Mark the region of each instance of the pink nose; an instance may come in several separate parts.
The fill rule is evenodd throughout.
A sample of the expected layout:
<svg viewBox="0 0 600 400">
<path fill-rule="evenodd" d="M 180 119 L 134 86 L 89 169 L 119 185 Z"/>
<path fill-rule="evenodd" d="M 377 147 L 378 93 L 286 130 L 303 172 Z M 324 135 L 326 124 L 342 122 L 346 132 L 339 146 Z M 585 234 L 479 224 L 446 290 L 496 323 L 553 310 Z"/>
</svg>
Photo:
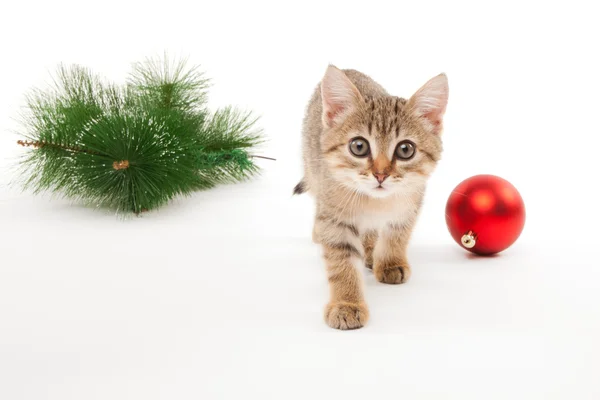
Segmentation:
<svg viewBox="0 0 600 400">
<path fill-rule="evenodd" d="M 380 184 L 384 182 L 384 180 L 390 175 L 386 174 L 383 174 L 375 173 L 373 174 L 377 180 Z"/>
</svg>

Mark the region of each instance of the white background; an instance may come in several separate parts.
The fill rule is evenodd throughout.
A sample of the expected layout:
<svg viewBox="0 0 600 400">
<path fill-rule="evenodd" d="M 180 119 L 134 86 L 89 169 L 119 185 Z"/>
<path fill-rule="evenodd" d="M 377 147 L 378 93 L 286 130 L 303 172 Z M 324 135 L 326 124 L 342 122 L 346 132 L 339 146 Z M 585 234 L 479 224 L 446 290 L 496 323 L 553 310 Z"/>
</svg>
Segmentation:
<svg viewBox="0 0 600 400">
<path fill-rule="evenodd" d="M 308 398 L 499 399 L 600 399 L 600 263 L 598 259 L 598 119 L 600 80 L 598 13 L 590 2 L 540 2 L 334 2 L 30 1 L 23 0 L 0 5 L 0 163 L 0 398 L 4 400 L 37 399 L 304 399 Z M 80 63 L 111 79 L 122 82 L 132 62 L 166 52 L 198 63 L 212 80 L 211 107 L 229 104 L 256 111 L 269 142 L 260 153 L 277 158 L 277 162 L 260 161 L 264 174 L 251 182 L 223 187 L 179 200 L 160 211 L 126 221 L 64 201 L 24 193 L 8 185 L 14 177 L 10 168 L 23 150 L 16 146 L 17 117 L 28 89 L 45 85 L 59 63 Z M 449 76 L 450 98 L 446 120 L 444 157 L 429 185 L 425 206 L 409 252 L 414 272 L 409 284 L 386 287 L 365 271 L 366 291 L 372 317 L 367 327 L 353 332 L 330 330 L 321 319 L 328 292 L 319 248 L 311 243 L 312 199 L 290 195 L 301 175 L 300 130 L 305 105 L 328 63 L 368 73 L 394 94 L 407 97 L 431 77 L 443 71 Z M 453 187 L 468 176 L 487 172 L 507 178 L 520 190 L 527 207 L 527 225 L 518 243 L 496 258 L 482 259 L 469 256 L 451 240 L 444 222 L 444 205 Z"/>
</svg>

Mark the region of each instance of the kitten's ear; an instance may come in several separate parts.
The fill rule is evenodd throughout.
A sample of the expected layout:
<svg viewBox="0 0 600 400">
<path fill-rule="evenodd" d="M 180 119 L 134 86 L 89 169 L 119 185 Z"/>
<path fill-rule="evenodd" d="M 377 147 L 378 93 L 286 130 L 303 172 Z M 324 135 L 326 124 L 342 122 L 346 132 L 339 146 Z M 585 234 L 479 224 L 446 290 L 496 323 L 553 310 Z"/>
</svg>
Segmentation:
<svg viewBox="0 0 600 400">
<path fill-rule="evenodd" d="M 325 126 L 332 127 L 342 122 L 345 117 L 356 108 L 362 100 L 362 96 L 356 87 L 345 74 L 345 72 L 330 64 L 321 82 L 321 93 L 323 109 L 322 119 Z"/>
<path fill-rule="evenodd" d="M 426 126 L 436 134 L 441 134 L 443 118 L 445 113 L 448 100 L 449 90 L 447 76 L 443 73 L 432 78 L 419 89 L 409 100 L 407 105 L 410 112 L 424 120 Z"/>
</svg>

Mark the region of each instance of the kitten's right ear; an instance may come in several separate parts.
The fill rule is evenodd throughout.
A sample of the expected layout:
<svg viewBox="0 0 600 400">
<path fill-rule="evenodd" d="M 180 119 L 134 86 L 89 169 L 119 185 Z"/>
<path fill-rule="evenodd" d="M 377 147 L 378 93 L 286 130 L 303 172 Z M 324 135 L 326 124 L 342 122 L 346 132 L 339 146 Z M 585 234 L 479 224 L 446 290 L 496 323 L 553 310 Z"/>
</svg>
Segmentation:
<svg viewBox="0 0 600 400">
<path fill-rule="evenodd" d="M 321 93 L 323 110 L 322 119 L 325 126 L 330 128 L 342 122 L 345 117 L 357 107 L 362 98 L 361 94 L 356 87 L 345 74 L 345 72 L 330 64 L 321 82 Z"/>
</svg>

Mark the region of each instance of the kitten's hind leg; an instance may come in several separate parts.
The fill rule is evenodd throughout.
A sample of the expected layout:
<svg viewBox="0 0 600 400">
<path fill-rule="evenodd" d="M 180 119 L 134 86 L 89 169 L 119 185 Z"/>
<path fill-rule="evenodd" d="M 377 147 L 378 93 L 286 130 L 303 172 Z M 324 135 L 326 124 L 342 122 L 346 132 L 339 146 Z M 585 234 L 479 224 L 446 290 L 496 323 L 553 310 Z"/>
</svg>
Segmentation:
<svg viewBox="0 0 600 400">
<path fill-rule="evenodd" d="M 369 231 L 362 235 L 362 241 L 365 254 L 365 266 L 369 269 L 373 269 L 373 252 L 377 239 L 377 232 L 373 230 L 374 231 Z"/>
<path fill-rule="evenodd" d="M 312 235 L 312 239 L 313 243 L 318 244 L 320 243 L 316 224 L 313 227 Z"/>
<path fill-rule="evenodd" d="M 319 220 L 321 213 L 319 206 L 319 204 L 317 204 L 316 208 L 314 224 L 313 223 L 312 239 L 313 243 L 318 244 L 320 244 L 319 231 L 319 229 L 322 225 Z"/>
</svg>

